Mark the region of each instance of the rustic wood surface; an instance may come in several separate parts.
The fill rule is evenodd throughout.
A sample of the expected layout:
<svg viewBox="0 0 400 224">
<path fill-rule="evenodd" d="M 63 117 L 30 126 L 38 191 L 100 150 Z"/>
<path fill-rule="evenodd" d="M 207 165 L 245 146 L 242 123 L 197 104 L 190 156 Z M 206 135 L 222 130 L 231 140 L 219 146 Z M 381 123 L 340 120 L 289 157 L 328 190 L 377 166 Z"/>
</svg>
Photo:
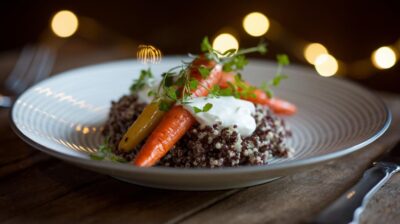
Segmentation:
<svg viewBox="0 0 400 224">
<path fill-rule="evenodd" d="M 7 110 L 0 110 L 0 223 L 7 223 L 303 223 L 309 221 L 321 210 L 357 181 L 366 167 L 392 143 L 400 138 L 400 96 L 391 95 L 380 93 L 390 107 L 394 116 L 394 121 L 389 131 L 379 140 L 360 151 L 351 155 L 304 172 L 284 177 L 270 183 L 253 187 L 226 191 L 191 192 L 187 191 L 172 191 L 147 188 L 125 183 L 103 175 L 81 169 L 37 151 L 18 138 L 9 127 Z M 400 174 L 393 177 L 372 199 L 362 217 L 362 223 L 400 223 Z M 133 53 L 117 47 L 112 47 L 100 50 L 94 47 L 78 47 L 86 44 L 72 42 L 61 49 L 54 72 L 87 64 L 132 56 Z M 17 52 L 7 52 L 0 55 L 0 70 L 2 76 L 11 70 L 17 56 Z"/>
</svg>

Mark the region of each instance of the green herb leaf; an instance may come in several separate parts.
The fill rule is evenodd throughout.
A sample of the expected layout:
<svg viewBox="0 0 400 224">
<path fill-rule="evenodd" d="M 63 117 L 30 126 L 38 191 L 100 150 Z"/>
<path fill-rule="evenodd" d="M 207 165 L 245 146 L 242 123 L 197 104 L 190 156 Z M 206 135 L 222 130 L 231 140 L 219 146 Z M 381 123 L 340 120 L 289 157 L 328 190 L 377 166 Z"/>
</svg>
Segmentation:
<svg viewBox="0 0 400 224">
<path fill-rule="evenodd" d="M 272 90 L 270 89 L 266 89 L 265 92 L 269 98 L 272 98 L 274 94 Z"/>
<path fill-rule="evenodd" d="M 227 82 L 228 85 L 231 90 L 231 95 L 235 97 L 236 98 L 240 98 L 240 94 L 238 90 L 238 87 L 234 84 L 230 82 Z"/>
<path fill-rule="evenodd" d="M 233 48 L 231 49 L 229 49 L 222 53 L 222 55 L 228 57 L 233 55 L 237 50 L 238 49 Z"/>
<path fill-rule="evenodd" d="M 197 114 L 197 113 L 202 112 L 202 109 L 201 109 L 197 107 L 193 107 L 194 112 Z"/>
<path fill-rule="evenodd" d="M 223 69 L 224 72 L 231 72 L 233 70 L 232 65 L 233 64 L 227 63 L 225 64 L 224 64 L 222 69 Z"/>
<path fill-rule="evenodd" d="M 197 89 L 199 81 L 198 83 L 198 80 L 194 79 L 193 79 L 189 82 L 190 89 L 193 90 Z"/>
<path fill-rule="evenodd" d="M 271 81 L 271 85 L 277 87 L 275 86 L 279 86 L 280 82 L 284 79 L 285 79 L 289 78 L 285 75 L 276 75 Z"/>
<path fill-rule="evenodd" d="M 176 85 L 180 87 L 184 86 L 185 82 L 185 77 L 181 76 L 183 77 L 180 77 L 176 80 L 175 85 Z"/>
<path fill-rule="evenodd" d="M 244 66 L 248 64 L 248 62 L 245 56 L 243 55 L 237 55 L 233 57 L 232 58 L 231 60 L 224 63 L 223 65 L 223 69 L 225 72 L 229 72 L 234 71 L 241 70 L 245 67 Z"/>
<path fill-rule="evenodd" d="M 233 83 L 243 91 L 241 92 L 247 91 L 248 87 L 249 88 L 251 87 L 246 83 L 244 82 L 240 73 L 237 73 L 234 77 L 235 83 Z"/>
<path fill-rule="evenodd" d="M 240 70 L 244 68 L 244 66 L 248 64 L 248 62 L 245 56 L 243 55 L 238 55 L 240 56 L 235 57 L 234 61 L 235 63 L 236 69 Z"/>
<path fill-rule="evenodd" d="M 150 69 L 150 68 L 146 70 L 141 70 L 141 71 L 140 75 L 138 79 L 134 80 L 134 83 L 131 85 L 130 90 L 132 94 L 133 94 L 141 90 L 146 84 L 148 80 L 148 79 L 153 78 L 153 75 Z"/>
<path fill-rule="evenodd" d="M 270 90 L 270 86 L 267 82 L 263 82 L 259 88 L 264 92 L 266 93 L 269 98 L 271 98 L 273 95 L 273 93 L 271 89 Z"/>
<path fill-rule="evenodd" d="M 288 56 L 285 54 L 278 54 L 277 57 L 278 64 L 284 66 L 289 65 L 290 62 Z"/>
<path fill-rule="evenodd" d="M 267 44 L 263 42 L 262 42 L 256 47 L 258 48 L 258 52 L 263 55 L 264 54 L 267 52 Z"/>
<path fill-rule="evenodd" d="M 103 160 L 105 158 L 105 154 L 100 152 L 98 152 L 90 154 L 90 158 L 93 160 Z"/>
<path fill-rule="evenodd" d="M 207 103 L 206 106 L 205 104 L 202 111 L 205 112 L 209 111 L 213 106 L 211 103 Z"/>
<path fill-rule="evenodd" d="M 169 86 L 171 87 L 165 87 L 165 89 L 167 96 L 173 100 L 177 100 L 176 88 L 173 86 Z"/>
<path fill-rule="evenodd" d="M 208 52 L 212 51 L 212 47 L 207 36 L 205 37 L 204 37 L 202 42 L 201 45 L 201 51 L 204 52 Z"/>
<path fill-rule="evenodd" d="M 98 149 L 95 153 L 90 154 L 90 158 L 94 160 L 107 160 L 115 162 L 127 162 L 124 158 L 114 154 L 111 147 L 108 142 L 108 138 L 106 138 L 103 143 L 103 144 L 100 145 Z"/>
<path fill-rule="evenodd" d="M 207 78 L 209 75 L 211 71 L 211 69 L 207 68 L 204 66 L 200 66 L 198 69 L 199 72 L 202 78 Z"/>
<path fill-rule="evenodd" d="M 213 85 L 211 89 L 209 91 L 209 96 L 213 96 L 215 97 L 220 95 L 220 90 L 221 90 L 219 85 Z"/>
<path fill-rule="evenodd" d="M 219 95 L 222 96 L 232 96 L 233 94 L 233 93 L 232 89 L 228 87 L 229 88 L 222 89 L 219 91 Z"/>
<path fill-rule="evenodd" d="M 160 101 L 159 106 L 159 110 L 164 111 L 168 111 L 171 107 L 171 103 L 170 103 L 166 101 Z"/>
<path fill-rule="evenodd" d="M 166 75 L 164 79 L 164 85 L 167 87 L 173 86 L 174 84 L 174 74 L 172 73 L 166 73 Z"/>
<path fill-rule="evenodd" d="M 210 103 L 208 103 L 204 105 L 202 109 L 199 108 L 195 106 L 194 105 L 193 109 L 196 114 L 202 112 L 207 112 L 214 106 Z"/>
<path fill-rule="evenodd" d="M 239 83 L 242 82 L 242 77 L 241 73 L 237 73 L 234 77 L 235 82 Z"/>
</svg>

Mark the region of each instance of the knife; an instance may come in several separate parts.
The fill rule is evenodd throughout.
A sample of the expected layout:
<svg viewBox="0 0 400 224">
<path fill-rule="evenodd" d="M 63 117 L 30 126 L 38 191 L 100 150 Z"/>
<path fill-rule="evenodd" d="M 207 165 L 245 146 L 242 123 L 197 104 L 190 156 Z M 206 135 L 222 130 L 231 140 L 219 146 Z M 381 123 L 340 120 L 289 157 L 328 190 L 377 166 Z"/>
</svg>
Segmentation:
<svg viewBox="0 0 400 224">
<path fill-rule="evenodd" d="M 382 157 L 372 164 L 372 167 L 366 170 L 359 182 L 346 192 L 329 206 L 322 211 L 312 223 L 317 224 L 328 224 L 332 223 L 339 224 L 350 223 L 354 224 L 359 223 L 359 220 L 368 202 L 372 197 L 390 178 L 394 174 L 400 170 L 400 140 L 398 142 L 392 145 Z"/>
</svg>

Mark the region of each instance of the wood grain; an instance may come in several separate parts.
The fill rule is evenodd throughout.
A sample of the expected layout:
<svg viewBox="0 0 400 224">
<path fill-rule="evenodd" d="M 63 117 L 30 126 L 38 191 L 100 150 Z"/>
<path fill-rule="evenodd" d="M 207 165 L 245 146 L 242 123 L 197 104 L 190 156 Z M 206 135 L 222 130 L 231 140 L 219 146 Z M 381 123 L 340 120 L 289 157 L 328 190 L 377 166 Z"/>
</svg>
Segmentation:
<svg viewBox="0 0 400 224">
<path fill-rule="evenodd" d="M 2 179 L 0 186 L 0 222 L 4 222 L 5 220 L 15 216 L 24 217 L 25 214 L 35 208 L 61 197 L 82 187 L 98 179 L 107 178 L 103 176 L 71 166 L 67 166 L 62 162 L 53 158 L 51 161 L 37 164 L 25 170 L 14 175 Z"/>
<path fill-rule="evenodd" d="M 78 222 L 91 223 L 161 223 L 192 210 L 214 198 L 219 198 L 224 195 L 222 191 L 196 192 L 174 191 L 160 190 L 141 187 L 122 182 L 109 178 L 93 183 L 83 188 L 75 190 L 57 199 L 24 213 L 24 216 L 16 216 L 8 220 L 2 222 L 5 223 L 25 223 L 33 221 L 42 223 L 44 222 L 55 223 L 74 223 Z"/>
</svg>

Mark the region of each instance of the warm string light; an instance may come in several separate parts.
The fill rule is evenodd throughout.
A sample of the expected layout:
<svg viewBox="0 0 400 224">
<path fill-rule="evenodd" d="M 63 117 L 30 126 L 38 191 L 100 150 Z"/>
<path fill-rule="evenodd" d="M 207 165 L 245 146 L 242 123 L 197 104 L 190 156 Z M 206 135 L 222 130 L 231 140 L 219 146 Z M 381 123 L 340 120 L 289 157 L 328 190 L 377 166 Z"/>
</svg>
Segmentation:
<svg viewBox="0 0 400 224">
<path fill-rule="evenodd" d="M 161 51 L 153 46 L 151 45 L 139 45 L 138 48 L 137 54 L 137 58 L 143 63 L 148 64 L 146 63 L 150 63 L 154 64 L 159 62 L 160 60 L 161 62 L 162 55 Z"/>
<path fill-rule="evenodd" d="M 384 46 L 379 48 L 372 53 L 371 59 L 374 66 L 379 69 L 386 69 L 390 68 L 394 66 L 397 60 L 397 56 L 395 50 L 392 48 L 388 46 Z"/>
<path fill-rule="evenodd" d="M 310 43 L 304 48 L 303 55 L 307 62 L 314 65 L 317 72 L 322 76 L 327 77 L 335 75 L 339 68 L 339 63 L 333 56 L 329 54 L 327 49 L 321 43 Z M 63 10 L 56 13 L 51 20 L 51 28 L 54 34 L 63 38 L 69 37 L 75 34 L 79 25 L 78 17 L 72 12 L 68 10 Z M 253 12 L 246 15 L 243 20 L 243 27 L 247 34 L 251 36 L 258 37 L 267 33 L 270 27 L 270 22 L 266 15 L 259 12 Z M 374 66 L 379 69 L 388 69 L 394 66 L 398 59 L 398 53 L 395 48 L 387 46 L 383 46 L 374 51 L 371 56 L 371 61 Z M 213 42 L 213 48 L 221 52 L 234 48 L 235 49 L 239 49 L 239 44 L 236 38 L 232 34 L 226 33 L 222 33 L 215 38 Z M 140 45 L 136 56 L 144 63 L 158 63 L 161 59 L 162 55 L 160 50 L 150 45 Z"/>
<path fill-rule="evenodd" d="M 57 12 L 53 17 L 51 21 L 51 28 L 54 33 L 55 34 L 60 37 L 64 38 L 72 36 L 77 30 L 79 25 L 78 19 L 76 15 L 72 12 L 67 10 L 64 10 Z"/>
<path fill-rule="evenodd" d="M 263 14 L 259 12 L 252 12 L 245 16 L 243 20 L 243 27 L 246 32 L 250 35 L 256 37 L 262 36 L 262 35 L 266 34 L 269 28 L 270 24 L 270 23 L 267 17 Z"/>
<path fill-rule="evenodd" d="M 222 53 L 228 50 L 233 49 L 239 49 L 239 45 L 238 41 L 232 34 L 226 33 L 222 33 L 215 38 L 212 44 L 212 47 L 216 50 Z"/>
<path fill-rule="evenodd" d="M 329 77 L 334 75 L 338 72 L 339 65 L 336 59 L 332 55 L 328 54 L 328 50 L 320 43 L 309 43 L 304 49 L 303 53 L 305 58 L 309 63 L 314 65 L 316 70 L 321 76 L 325 77 Z M 243 27 L 247 34 L 251 36 L 258 37 L 264 35 L 269 30 L 270 23 L 267 17 L 263 14 L 259 12 L 253 12 L 246 15 L 243 20 Z M 220 44 L 227 44 L 221 40 Z"/>
<path fill-rule="evenodd" d="M 317 58 L 319 56 L 323 54 L 328 54 L 328 51 L 322 44 L 318 43 L 310 43 L 312 44 L 308 44 L 304 49 L 304 56 L 305 58 L 309 63 L 314 65 Z"/>
<path fill-rule="evenodd" d="M 315 61 L 315 65 L 314 65 L 316 70 L 321 76 L 325 77 L 329 77 L 335 75 L 338 70 L 339 66 L 337 61 L 332 55 L 326 54 L 322 54 L 318 56 Z"/>
<path fill-rule="evenodd" d="M 304 59 L 311 64 L 313 64 L 316 70 L 321 76 L 328 77 L 335 75 L 339 69 L 339 62 L 334 56 L 330 55 L 326 47 L 319 43 L 311 43 L 306 45 L 303 52 Z M 379 69 L 388 69 L 394 66 L 398 59 L 399 52 L 396 48 L 400 49 L 400 38 L 397 43 L 393 45 L 398 47 L 392 47 L 384 46 L 374 51 L 371 57 L 372 65 Z M 253 12 L 246 15 L 243 20 L 243 27 L 246 33 L 251 36 L 258 37 L 264 35 L 270 27 L 270 21 L 265 15 L 259 12 Z M 368 60 L 363 59 L 355 62 L 357 64 L 348 64 L 340 63 L 340 71 L 345 71 L 355 69 L 352 74 L 363 73 L 373 73 L 373 68 Z M 284 34 L 284 30 L 278 26 L 278 28 L 280 35 Z M 362 69 L 356 67 L 360 64 L 364 64 Z M 298 44 L 305 42 L 301 40 L 297 40 Z M 293 37 L 291 41 L 297 41 Z M 366 74 L 364 77 L 368 77 Z"/>
</svg>

